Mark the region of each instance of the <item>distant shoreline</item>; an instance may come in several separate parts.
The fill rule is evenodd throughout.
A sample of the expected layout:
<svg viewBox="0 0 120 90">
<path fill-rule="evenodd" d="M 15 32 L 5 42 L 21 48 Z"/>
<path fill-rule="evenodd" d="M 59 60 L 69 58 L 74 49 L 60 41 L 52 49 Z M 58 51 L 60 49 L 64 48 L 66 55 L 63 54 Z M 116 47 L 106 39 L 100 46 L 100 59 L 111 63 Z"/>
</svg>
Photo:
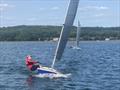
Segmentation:
<svg viewBox="0 0 120 90">
<path fill-rule="evenodd" d="M 26 42 L 44 42 L 42 43 L 47 42 L 52 42 L 57 43 L 59 41 L 54 42 L 56 41 L 0 41 L 0 43 L 5 43 L 3 42 L 7 43 L 11 42 L 9 43 L 14 42 L 12 43 L 16 42 L 15 43 L 17 42 L 19 43 Z M 103 40 L 97 41 L 89 40 L 87 41 L 79 41 L 82 42 L 120 42 L 120 40 L 111 40 L 107 41 Z M 77 42 L 75 41 L 68 41 L 68 43 L 71 42 Z"/>
<path fill-rule="evenodd" d="M 0 41 L 50 41 L 54 40 L 52 41 L 57 41 L 60 35 L 61 30 L 62 26 L 48 26 L 50 25 L 42 26 L 43 25 L 37 26 L 38 25 L 34 26 L 30 26 L 22 25 L 22 26 L 6 27 L 0 28 Z M 94 41 L 98 40 L 96 41 L 107 40 L 120 40 L 120 27 L 81 27 L 80 36 L 80 40 L 85 41 Z M 76 33 L 77 27 L 73 26 L 70 31 L 71 31 L 69 35 L 69 40 L 71 41 L 75 40 L 76 36 Z"/>
</svg>

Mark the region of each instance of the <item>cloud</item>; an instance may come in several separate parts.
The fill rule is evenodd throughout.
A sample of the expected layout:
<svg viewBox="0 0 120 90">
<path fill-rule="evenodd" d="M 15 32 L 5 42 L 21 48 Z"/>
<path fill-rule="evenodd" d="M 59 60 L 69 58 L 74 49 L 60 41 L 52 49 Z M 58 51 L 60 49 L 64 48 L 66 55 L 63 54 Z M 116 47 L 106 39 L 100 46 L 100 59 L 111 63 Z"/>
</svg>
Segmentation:
<svg viewBox="0 0 120 90">
<path fill-rule="evenodd" d="M 56 6 L 54 7 L 52 7 L 51 10 L 59 10 L 60 8 Z"/>
<path fill-rule="evenodd" d="M 15 18 L 8 16 L 6 16 L 0 15 L 0 19 L 2 20 L 9 21 L 15 20 Z"/>
<path fill-rule="evenodd" d="M 50 8 L 46 8 L 42 7 L 38 9 L 41 11 L 48 10 L 59 10 L 60 8 L 56 6 Z"/>
<path fill-rule="evenodd" d="M 0 13 L 0 19 L 3 19 L 3 17 Z"/>
<path fill-rule="evenodd" d="M 9 5 L 4 3 L 2 4 L 0 4 L 0 7 L 7 7 Z"/>
<path fill-rule="evenodd" d="M 46 9 L 42 7 L 38 9 L 42 11 Z"/>
<path fill-rule="evenodd" d="M 101 17 L 106 15 L 102 13 L 101 13 L 100 14 L 96 14 L 95 17 Z"/>
<path fill-rule="evenodd" d="M 10 17 L 5 17 L 5 19 L 11 21 L 15 19 L 16 18 Z"/>
<path fill-rule="evenodd" d="M 14 5 L 10 5 L 6 3 L 1 3 L 0 6 L 0 11 L 3 11 L 7 9 L 15 7 Z"/>
<path fill-rule="evenodd" d="M 29 18 L 26 20 L 31 21 L 36 21 L 38 19 L 36 18 L 35 18 L 31 17 L 33 18 Z"/>
<path fill-rule="evenodd" d="M 48 8 L 42 7 L 39 8 L 40 11 L 49 10 L 59 10 L 60 8 L 56 6 Z"/>
<path fill-rule="evenodd" d="M 87 7 L 86 8 L 86 9 L 90 9 L 97 10 L 107 10 L 108 8 L 109 7 L 99 6 L 89 6 Z"/>
<path fill-rule="evenodd" d="M 0 11 L 3 11 L 7 6 L 8 8 L 8 4 L 0 4 Z"/>
<path fill-rule="evenodd" d="M 82 7 L 78 9 L 82 11 L 95 10 L 108 10 L 110 8 L 103 6 L 85 6 L 87 7 Z"/>
<path fill-rule="evenodd" d="M 97 9 L 104 10 L 108 10 L 110 8 L 103 6 L 101 6 Z"/>
</svg>

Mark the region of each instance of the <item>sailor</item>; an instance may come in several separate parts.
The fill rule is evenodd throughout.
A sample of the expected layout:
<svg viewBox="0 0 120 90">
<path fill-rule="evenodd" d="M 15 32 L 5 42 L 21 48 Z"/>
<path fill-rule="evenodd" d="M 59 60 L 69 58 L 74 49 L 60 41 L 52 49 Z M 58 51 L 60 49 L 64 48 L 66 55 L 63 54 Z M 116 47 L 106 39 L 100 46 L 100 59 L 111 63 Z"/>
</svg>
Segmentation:
<svg viewBox="0 0 120 90">
<path fill-rule="evenodd" d="M 29 70 L 34 71 L 38 68 L 40 68 L 40 66 L 39 62 L 35 61 L 33 61 L 31 56 L 29 55 L 28 55 L 25 60 L 27 66 Z"/>
</svg>

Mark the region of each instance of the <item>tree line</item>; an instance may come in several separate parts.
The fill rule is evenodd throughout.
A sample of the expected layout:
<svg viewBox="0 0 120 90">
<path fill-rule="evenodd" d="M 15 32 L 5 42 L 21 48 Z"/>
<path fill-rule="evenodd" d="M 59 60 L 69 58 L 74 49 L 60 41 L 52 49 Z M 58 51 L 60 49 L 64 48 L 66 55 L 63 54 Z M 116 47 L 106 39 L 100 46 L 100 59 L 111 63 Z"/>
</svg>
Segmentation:
<svg viewBox="0 0 120 90">
<path fill-rule="evenodd" d="M 59 38 L 62 26 L 41 26 L 37 25 L 31 26 L 22 25 L 20 26 L 4 27 L 0 27 L 0 41 L 35 41 L 42 40 L 40 41 L 49 40 L 54 40 L 52 39 L 57 37 Z M 120 39 L 120 27 L 81 27 L 80 35 L 80 39 L 83 40 L 104 40 L 105 38 L 109 38 L 113 40 L 117 40 Z M 76 33 L 77 27 L 73 26 L 72 30 L 71 28 L 70 36 L 68 37 L 73 38 L 75 38 L 76 37 Z"/>
</svg>

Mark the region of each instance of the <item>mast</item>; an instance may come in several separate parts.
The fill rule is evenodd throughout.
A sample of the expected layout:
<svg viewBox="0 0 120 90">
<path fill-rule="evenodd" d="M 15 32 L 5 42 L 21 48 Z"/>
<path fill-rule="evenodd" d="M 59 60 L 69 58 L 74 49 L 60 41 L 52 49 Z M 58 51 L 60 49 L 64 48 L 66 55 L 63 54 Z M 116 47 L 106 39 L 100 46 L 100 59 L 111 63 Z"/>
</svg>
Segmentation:
<svg viewBox="0 0 120 90">
<path fill-rule="evenodd" d="M 76 46 L 79 47 L 80 34 L 81 29 L 79 20 L 78 23 L 77 31 L 76 40 Z"/>
<path fill-rule="evenodd" d="M 55 54 L 52 64 L 51 68 L 52 67 L 53 69 L 56 60 L 60 60 L 64 51 L 65 47 L 67 43 L 68 38 L 70 30 L 72 27 L 76 14 L 79 2 L 79 0 L 70 0 L 68 8 L 67 13 L 65 20 L 65 23 L 63 25 L 60 36 L 56 50 Z"/>
</svg>

